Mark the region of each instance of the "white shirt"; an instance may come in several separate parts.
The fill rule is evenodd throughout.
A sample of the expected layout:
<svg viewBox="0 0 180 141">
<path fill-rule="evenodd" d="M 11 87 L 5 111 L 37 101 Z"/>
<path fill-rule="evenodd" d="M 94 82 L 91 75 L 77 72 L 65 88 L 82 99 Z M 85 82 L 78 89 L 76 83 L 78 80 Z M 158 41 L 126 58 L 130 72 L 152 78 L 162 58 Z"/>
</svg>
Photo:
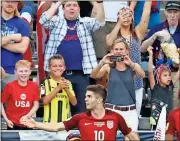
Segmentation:
<svg viewBox="0 0 180 141">
<path fill-rule="evenodd" d="M 118 0 L 120 1 L 105 1 L 103 2 L 105 15 L 105 21 L 116 22 L 117 22 L 117 14 L 119 10 L 123 7 L 128 5 L 128 1 L 122 1 Z"/>
</svg>

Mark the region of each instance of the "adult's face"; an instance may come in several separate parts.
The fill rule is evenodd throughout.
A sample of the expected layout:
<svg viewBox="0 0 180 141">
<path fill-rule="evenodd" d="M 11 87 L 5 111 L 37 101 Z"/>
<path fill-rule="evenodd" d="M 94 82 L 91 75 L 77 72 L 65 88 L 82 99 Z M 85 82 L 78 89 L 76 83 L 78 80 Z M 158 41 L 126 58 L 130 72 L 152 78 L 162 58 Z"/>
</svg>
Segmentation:
<svg viewBox="0 0 180 141">
<path fill-rule="evenodd" d="M 94 110 L 99 102 L 99 100 L 98 102 L 99 97 L 95 95 L 92 91 L 87 91 L 85 97 L 85 102 L 87 111 L 88 110 Z"/>
<path fill-rule="evenodd" d="M 165 12 L 166 18 L 168 22 L 169 26 L 176 26 L 178 23 L 179 18 L 180 20 L 180 11 L 176 10 L 168 10 L 166 11 Z"/>
<path fill-rule="evenodd" d="M 131 9 L 127 8 L 124 8 L 119 11 L 118 20 L 119 20 L 121 21 L 121 25 L 124 26 L 130 26 L 132 24 L 133 20 L 133 13 Z"/>
<path fill-rule="evenodd" d="M 67 3 L 66 1 L 63 9 L 65 18 L 69 20 L 73 20 L 77 19 L 78 16 L 80 12 L 80 8 L 77 1 L 68 1 Z"/>
<path fill-rule="evenodd" d="M 3 1 L 2 4 L 2 9 L 5 13 L 10 14 L 14 14 L 15 10 L 16 10 L 18 5 L 18 1 L 14 1 L 13 0 L 9 1 Z"/>
<path fill-rule="evenodd" d="M 116 43 L 111 51 L 112 54 L 113 52 L 113 54 L 118 56 L 122 55 L 126 55 L 128 53 L 128 49 L 127 51 L 125 44 L 122 42 L 118 42 L 120 43 Z"/>
</svg>

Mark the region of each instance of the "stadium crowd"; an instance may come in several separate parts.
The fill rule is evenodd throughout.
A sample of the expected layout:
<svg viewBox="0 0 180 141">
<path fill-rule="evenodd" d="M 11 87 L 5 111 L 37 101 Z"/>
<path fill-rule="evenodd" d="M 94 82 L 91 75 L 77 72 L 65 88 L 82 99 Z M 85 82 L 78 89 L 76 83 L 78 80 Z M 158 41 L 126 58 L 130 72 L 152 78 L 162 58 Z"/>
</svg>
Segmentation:
<svg viewBox="0 0 180 141">
<path fill-rule="evenodd" d="M 143 98 L 144 80 L 147 74 L 149 86 L 151 93 L 151 101 L 150 125 L 156 130 L 163 107 L 166 109 L 167 123 L 166 139 L 173 140 L 175 131 L 178 133 L 178 140 L 180 140 L 180 127 L 179 129 L 180 120 L 180 81 L 180 1 L 170 1 L 166 2 L 154 1 L 89 1 L 88 5 L 84 6 L 82 1 L 38 1 L 37 13 L 34 17 L 32 7 L 23 1 L 6 0 L 2 1 L 1 20 L 1 107 L 2 115 L 7 125 L 7 130 L 31 130 L 35 127 L 42 129 L 52 131 L 48 128 L 58 123 L 57 130 L 67 129 L 68 130 L 79 125 L 71 125 L 73 122 L 77 124 L 82 120 L 94 120 L 94 127 L 96 122 L 103 121 L 108 121 L 108 116 L 112 115 L 117 118 L 114 122 L 121 123 L 126 127 L 117 126 L 124 134 L 128 138 L 133 140 L 139 137 L 134 133 L 138 131 L 139 119 L 141 115 L 142 102 Z M 32 61 L 34 40 L 35 39 L 38 56 L 38 82 L 29 81 L 32 69 L 34 66 Z M 41 102 L 44 108 L 43 117 L 43 123 L 53 123 L 46 126 L 35 122 L 30 118 L 35 116 L 39 108 Z M 164 21 L 160 21 L 160 7 L 163 2 L 165 6 L 165 17 Z M 142 54 L 148 58 L 146 73 L 142 66 Z M 32 38 L 32 31 L 35 23 L 36 24 L 37 38 Z M 82 131 L 82 138 L 85 139 L 90 136 Z M 101 138 L 102 131 L 94 134 Z M 83 115 L 87 110 L 91 110 L 91 114 Z M 99 109 L 104 110 L 104 113 L 96 113 Z M 91 92 L 95 93 L 95 99 L 93 99 Z M 74 117 L 69 122 L 65 121 L 71 117 Z M 107 98 L 104 92 L 104 88 L 107 90 Z M 111 139 L 105 135 L 103 139 Z M 84 128 L 81 123 L 78 128 Z M 113 126 L 112 122 L 106 126 Z M 30 119 L 33 125 L 29 125 Z"/>
</svg>

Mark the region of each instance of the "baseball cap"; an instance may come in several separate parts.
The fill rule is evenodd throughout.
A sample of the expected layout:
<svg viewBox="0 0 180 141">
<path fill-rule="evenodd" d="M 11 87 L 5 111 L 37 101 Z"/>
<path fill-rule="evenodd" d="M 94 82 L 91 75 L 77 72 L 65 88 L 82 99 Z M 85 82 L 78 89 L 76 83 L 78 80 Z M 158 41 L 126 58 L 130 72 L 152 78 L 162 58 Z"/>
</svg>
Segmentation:
<svg viewBox="0 0 180 141">
<path fill-rule="evenodd" d="M 166 3 L 165 10 L 180 10 L 180 1 L 169 1 Z"/>
</svg>

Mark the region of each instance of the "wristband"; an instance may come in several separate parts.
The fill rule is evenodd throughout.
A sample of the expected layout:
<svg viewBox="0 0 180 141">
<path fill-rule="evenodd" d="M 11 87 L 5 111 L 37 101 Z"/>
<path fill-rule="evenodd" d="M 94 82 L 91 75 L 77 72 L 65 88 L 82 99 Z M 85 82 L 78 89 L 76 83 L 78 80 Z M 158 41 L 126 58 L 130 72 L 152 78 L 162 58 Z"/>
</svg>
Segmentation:
<svg viewBox="0 0 180 141">
<path fill-rule="evenodd" d="M 135 63 L 132 63 L 134 64 L 130 66 L 132 69 L 133 71 L 135 67 Z"/>
<path fill-rule="evenodd" d="M 95 1 L 98 3 L 103 3 L 103 1 Z"/>
</svg>

